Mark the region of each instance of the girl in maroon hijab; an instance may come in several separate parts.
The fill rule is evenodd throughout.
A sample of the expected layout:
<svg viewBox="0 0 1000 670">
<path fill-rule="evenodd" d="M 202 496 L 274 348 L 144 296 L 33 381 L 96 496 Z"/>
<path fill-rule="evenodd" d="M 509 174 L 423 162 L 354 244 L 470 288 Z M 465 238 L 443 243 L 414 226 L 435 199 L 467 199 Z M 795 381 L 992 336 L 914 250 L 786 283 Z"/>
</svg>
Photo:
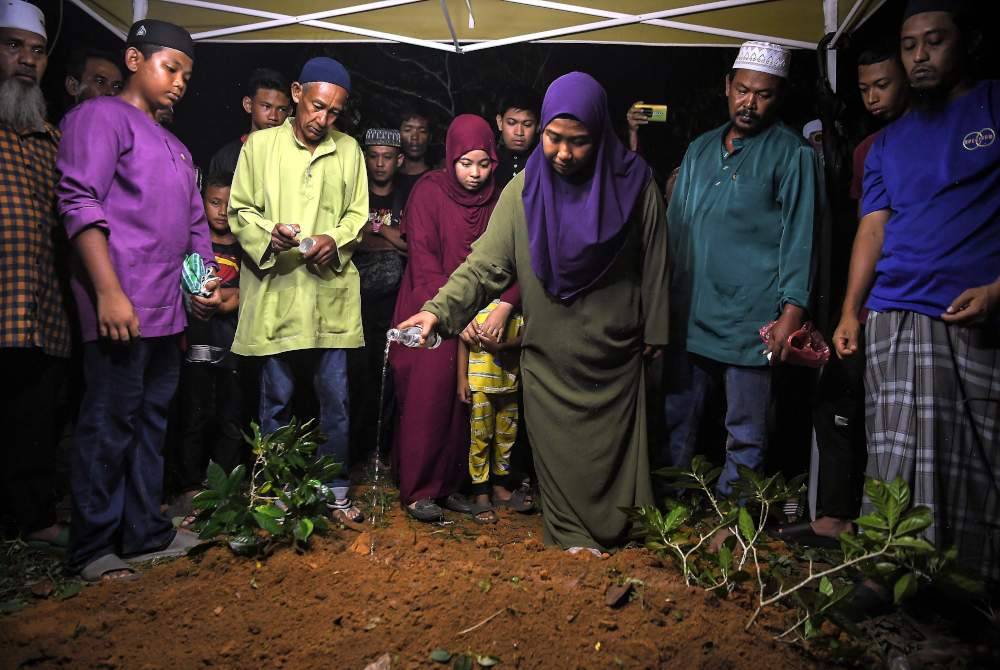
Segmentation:
<svg viewBox="0 0 1000 670">
<path fill-rule="evenodd" d="M 416 184 L 408 200 L 400 227 L 409 244 L 409 258 L 396 303 L 394 323 L 414 313 L 442 287 L 471 251 L 471 246 L 485 230 L 500 193 L 492 175 L 497 162 L 494 134 L 487 122 L 480 117 L 468 114 L 457 116 L 447 131 L 445 167 L 427 173 Z M 436 501 L 457 492 L 467 472 L 469 431 L 468 408 L 457 398 L 457 341 L 445 340 L 436 350 L 413 350 L 393 346 L 390 356 L 400 407 L 400 423 L 397 439 L 396 460 L 401 500 L 410 515 L 425 522 L 439 519 L 443 513 Z M 500 299 L 509 303 L 518 301 L 515 287 Z"/>
</svg>

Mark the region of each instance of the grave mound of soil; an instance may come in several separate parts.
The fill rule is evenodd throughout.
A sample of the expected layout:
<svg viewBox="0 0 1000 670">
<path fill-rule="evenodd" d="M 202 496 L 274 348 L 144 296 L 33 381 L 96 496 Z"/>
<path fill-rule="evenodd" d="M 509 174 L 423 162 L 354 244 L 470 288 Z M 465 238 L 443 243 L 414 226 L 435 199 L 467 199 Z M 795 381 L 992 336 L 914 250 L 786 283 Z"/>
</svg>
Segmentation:
<svg viewBox="0 0 1000 670">
<path fill-rule="evenodd" d="M 675 569 L 643 549 L 626 549 L 603 561 L 585 553 L 573 556 L 541 544 L 541 518 L 502 512 L 496 526 L 478 526 L 463 518 L 443 527 L 414 522 L 397 509 L 388 516 L 386 526 L 360 533 L 345 528 L 314 540 L 311 550 L 301 555 L 283 548 L 263 562 L 237 557 L 221 545 L 196 556 L 144 568 L 140 580 L 87 587 L 75 599 L 45 601 L 5 618 L 0 629 L 2 667 L 163 669 L 188 668 L 364 668 L 389 653 L 392 668 L 445 668 L 430 658 L 435 649 L 497 657 L 497 668 L 800 668 L 820 664 L 795 648 L 770 639 L 786 622 L 782 613 L 772 613 L 748 633 L 743 630 L 750 613 L 748 597 L 725 600 L 684 585 Z M 614 587 L 630 583 L 633 589 L 615 604 Z M 367 554 L 374 537 L 374 555 Z"/>
</svg>

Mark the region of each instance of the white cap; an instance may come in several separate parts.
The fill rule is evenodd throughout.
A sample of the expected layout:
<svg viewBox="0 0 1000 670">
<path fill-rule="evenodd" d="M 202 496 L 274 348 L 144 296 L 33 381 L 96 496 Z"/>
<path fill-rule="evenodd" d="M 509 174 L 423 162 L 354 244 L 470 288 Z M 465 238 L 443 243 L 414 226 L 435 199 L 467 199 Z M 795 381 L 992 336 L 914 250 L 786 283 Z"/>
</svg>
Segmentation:
<svg viewBox="0 0 1000 670">
<path fill-rule="evenodd" d="M 814 119 L 805 124 L 802 130 L 803 137 L 807 140 L 815 133 L 822 132 L 823 128 L 822 121 L 819 119 Z"/>
<path fill-rule="evenodd" d="M 768 42 L 754 41 L 747 41 L 740 48 L 739 54 L 732 69 L 744 69 L 762 72 L 778 76 L 784 78 L 788 78 L 791 52 L 786 47 Z"/>
<path fill-rule="evenodd" d="M 22 0 L 0 0 L 0 28 L 20 29 L 40 35 L 47 39 L 44 15 L 40 8 Z"/>
</svg>

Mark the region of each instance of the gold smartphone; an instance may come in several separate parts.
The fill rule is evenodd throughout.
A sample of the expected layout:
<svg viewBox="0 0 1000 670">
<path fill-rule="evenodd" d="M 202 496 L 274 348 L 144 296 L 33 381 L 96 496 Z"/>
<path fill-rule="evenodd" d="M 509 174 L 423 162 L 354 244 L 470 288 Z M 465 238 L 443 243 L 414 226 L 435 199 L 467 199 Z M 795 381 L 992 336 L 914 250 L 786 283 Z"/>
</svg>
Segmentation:
<svg viewBox="0 0 1000 670">
<path fill-rule="evenodd" d="M 652 104 L 641 102 L 637 102 L 632 108 L 639 111 L 651 122 L 666 122 L 668 114 L 668 106 L 664 104 Z"/>
</svg>

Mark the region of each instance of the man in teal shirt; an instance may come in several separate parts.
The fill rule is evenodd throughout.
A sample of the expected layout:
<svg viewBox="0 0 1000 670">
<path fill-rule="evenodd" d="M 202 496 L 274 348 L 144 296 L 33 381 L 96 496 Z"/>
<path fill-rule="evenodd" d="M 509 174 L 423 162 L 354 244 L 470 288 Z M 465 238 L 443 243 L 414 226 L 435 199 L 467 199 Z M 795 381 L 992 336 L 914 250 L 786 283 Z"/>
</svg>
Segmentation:
<svg viewBox="0 0 1000 670">
<path fill-rule="evenodd" d="M 771 373 L 769 365 L 784 361 L 787 337 L 801 327 L 810 298 L 814 222 L 820 206 L 820 171 L 815 153 L 799 134 L 777 121 L 777 112 L 785 89 L 790 53 L 780 46 L 763 42 L 744 43 L 726 83 L 730 122 L 697 138 L 689 147 L 682 162 L 667 214 L 674 267 L 671 294 L 674 364 L 670 369 L 666 402 L 668 438 L 667 457 L 671 465 L 686 467 L 694 454 L 698 429 L 709 397 L 717 388 L 725 392 L 727 438 L 725 467 L 718 483 L 718 493 L 729 495 L 739 465 L 759 468 L 767 446 L 767 409 L 770 399 Z M 777 319 L 766 347 L 760 341 L 759 328 Z"/>
</svg>

